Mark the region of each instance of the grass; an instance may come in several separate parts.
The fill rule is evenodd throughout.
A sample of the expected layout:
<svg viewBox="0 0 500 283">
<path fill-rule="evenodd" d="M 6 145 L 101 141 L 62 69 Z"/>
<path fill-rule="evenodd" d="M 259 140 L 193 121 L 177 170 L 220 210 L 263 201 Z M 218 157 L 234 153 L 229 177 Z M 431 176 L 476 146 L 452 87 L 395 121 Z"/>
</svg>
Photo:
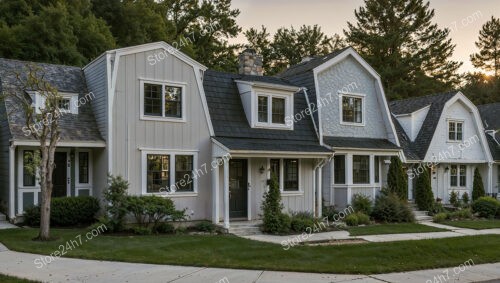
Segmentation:
<svg viewBox="0 0 500 283">
<path fill-rule="evenodd" d="M 447 230 L 429 226 L 416 223 L 399 223 L 395 224 L 386 224 L 374 225 L 351 227 L 347 228 L 351 236 L 371 235 L 384 234 L 390 234 L 413 233 L 419 233 L 438 232 L 449 231 Z"/>
<path fill-rule="evenodd" d="M 196 235 L 130 236 L 113 236 L 101 235 L 67 252 L 66 257 L 144 263 L 181 265 L 209 267 L 253 269 L 325 273 L 371 274 L 456 266 L 462 263 L 467 259 L 472 258 L 475 264 L 496 262 L 500 261 L 500 254 L 495 247 L 500 246 L 500 238 L 496 235 L 487 235 L 439 239 L 382 243 L 372 243 L 337 246 L 296 246 L 285 251 L 281 245 L 254 241 L 229 235 L 220 236 Z M 79 234 L 84 238 L 87 231 L 82 229 L 53 229 L 52 234 L 60 239 L 50 242 L 38 242 L 30 240 L 36 236 L 38 231 L 34 229 L 9 229 L 0 231 L 0 241 L 12 250 L 48 255 L 58 250 L 59 245 L 65 245 L 67 241 L 74 240 Z"/>
<path fill-rule="evenodd" d="M 37 281 L 33 281 L 25 279 L 9 276 L 1 274 L 0 275 L 0 282 L 5 283 L 34 283 Z"/>
<path fill-rule="evenodd" d="M 442 224 L 461 228 L 466 228 L 479 230 L 486 229 L 500 228 L 500 220 L 496 219 L 483 219 L 479 220 L 470 220 L 450 221 L 446 221 L 440 224 Z"/>
</svg>

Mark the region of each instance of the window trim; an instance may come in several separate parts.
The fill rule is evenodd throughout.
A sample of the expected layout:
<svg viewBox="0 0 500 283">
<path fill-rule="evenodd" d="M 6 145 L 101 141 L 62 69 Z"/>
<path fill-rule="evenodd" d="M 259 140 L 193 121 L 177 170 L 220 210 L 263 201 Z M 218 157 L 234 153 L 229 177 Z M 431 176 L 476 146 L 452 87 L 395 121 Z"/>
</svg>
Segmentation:
<svg viewBox="0 0 500 283">
<path fill-rule="evenodd" d="M 255 95 L 253 99 L 252 99 L 254 107 L 252 114 L 253 127 L 256 128 L 285 129 L 283 130 L 293 130 L 293 122 L 289 126 L 287 122 L 287 117 L 292 116 L 293 110 L 293 95 L 271 92 L 259 91 L 255 91 Z M 285 105 L 284 122 L 283 124 L 277 123 L 272 123 L 272 102 L 273 98 L 278 98 L 285 99 Z M 258 98 L 262 96 L 267 97 L 267 122 L 258 122 Z"/>
<path fill-rule="evenodd" d="M 333 184 L 341 186 L 342 185 L 347 185 L 347 169 L 348 171 L 347 164 L 347 154 L 337 154 L 339 155 L 334 155 L 334 157 L 332 161 L 334 169 L 333 172 Z M 344 175 L 344 179 L 343 183 L 337 183 L 336 173 L 337 167 L 335 163 L 335 158 L 338 157 L 342 157 L 344 161 L 344 169 L 343 167 Z"/>
<path fill-rule="evenodd" d="M 78 190 L 79 188 L 84 189 L 92 188 L 93 179 L 92 177 L 93 169 L 92 156 L 92 152 L 91 150 L 83 149 L 79 149 L 75 151 L 75 189 Z M 87 183 L 80 183 L 79 176 L 79 168 L 80 170 L 79 163 L 79 153 L 83 153 L 81 152 L 87 152 L 88 154 L 88 160 L 89 164 L 88 169 L 89 170 L 88 174 L 89 182 Z M 90 190 L 90 196 L 91 194 L 91 190 Z"/>
<path fill-rule="evenodd" d="M 140 120 L 153 121 L 179 122 L 187 122 L 186 115 L 187 102 L 186 99 L 186 89 L 187 83 L 181 82 L 175 82 L 171 81 L 147 79 L 139 78 L 140 91 Z M 144 84 L 153 84 L 162 85 L 162 116 L 152 116 L 144 114 Z M 164 96 L 165 86 L 180 87 L 181 89 L 181 118 L 164 116 Z"/>
<path fill-rule="evenodd" d="M 467 170 L 467 165 L 465 164 L 450 164 L 449 183 L 449 187 L 452 188 L 467 188 L 467 181 L 468 177 Z M 463 166 L 465 167 L 465 185 L 462 186 L 460 180 L 460 179 L 463 175 L 460 174 L 460 167 Z M 451 180 L 452 176 L 456 176 L 457 180 L 457 185 L 455 186 L 453 186 Z M 456 166 L 457 168 L 457 173 L 456 175 L 452 175 L 451 170 L 452 170 L 451 166 Z"/>
<path fill-rule="evenodd" d="M 58 96 L 59 96 L 63 99 L 69 99 L 69 110 L 62 109 L 58 110 L 64 115 L 65 114 L 78 114 L 78 110 L 81 105 L 79 103 L 79 93 L 59 92 L 58 91 Z M 45 97 L 41 95 L 38 91 L 33 91 L 35 92 L 28 92 L 28 93 L 32 99 L 32 105 L 35 109 L 35 113 L 39 114 L 41 113 L 40 109 L 43 109 L 45 105 Z"/>
<path fill-rule="evenodd" d="M 447 135 L 447 142 L 452 143 L 458 143 L 463 142 L 465 134 L 465 120 L 457 119 L 448 119 L 445 121 L 447 121 L 446 125 L 447 127 L 446 131 Z M 451 123 L 454 123 L 455 125 L 455 139 L 453 140 L 450 139 L 450 130 L 449 128 Z M 460 140 L 456 138 L 458 132 L 457 131 L 457 124 L 458 124 L 461 123 L 462 125 L 462 137 Z"/>
<path fill-rule="evenodd" d="M 371 183 L 371 177 L 373 173 L 372 171 L 371 173 L 371 160 L 370 155 L 354 154 L 356 155 L 352 155 L 352 169 L 351 167 L 352 173 L 352 184 L 355 185 L 370 185 Z M 363 158 L 368 158 L 368 165 L 367 169 L 368 171 L 368 180 L 366 183 L 364 182 L 361 183 L 355 182 L 354 165 L 354 159 L 356 156 L 365 157 Z"/>
<path fill-rule="evenodd" d="M 267 158 L 267 168 L 269 168 L 269 172 L 268 176 L 270 179 L 271 173 L 271 159 L 275 159 L 279 160 L 279 174 L 278 179 L 280 191 L 283 197 L 284 196 L 292 196 L 303 195 L 304 193 L 303 189 L 301 185 L 301 172 L 300 174 L 302 159 L 300 158 Z M 284 160 L 286 160 L 287 159 L 297 159 L 298 161 L 298 190 L 289 191 L 285 190 L 284 189 Z"/>
<path fill-rule="evenodd" d="M 186 191 L 180 192 L 147 192 L 147 155 L 151 154 L 162 155 L 169 155 L 169 182 L 170 180 L 169 188 L 175 184 L 175 155 L 193 155 L 193 172 L 200 170 L 204 172 L 205 168 L 197 168 L 198 164 L 198 150 L 178 150 L 156 149 L 141 149 L 141 194 L 144 195 L 153 195 L 169 197 L 173 197 L 198 196 L 198 177 L 193 177 L 193 191 L 185 192 Z M 205 172 L 204 175 L 210 174 L 210 172 Z"/>
<path fill-rule="evenodd" d="M 24 161 L 24 152 L 26 151 L 30 151 L 34 152 L 38 149 L 34 148 L 19 148 L 18 157 L 18 188 L 21 189 L 40 189 L 39 178 L 38 180 L 39 172 L 38 167 L 35 174 L 35 181 L 33 186 L 25 186 L 24 183 L 24 174 L 25 170 Z"/>
<path fill-rule="evenodd" d="M 365 104 L 366 98 L 365 100 L 366 96 L 367 95 L 359 93 L 343 92 L 338 92 L 339 98 L 339 120 L 341 125 L 364 127 L 365 126 L 366 116 L 366 102 Z M 348 97 L 357 98 L 361 99 L 362 107 L 361 112 L 362 110 L 362 121 L 361 123 L 353 122 L 347 122 L 343 121 L 343 99 L 344 97 Z"/>
</svg>

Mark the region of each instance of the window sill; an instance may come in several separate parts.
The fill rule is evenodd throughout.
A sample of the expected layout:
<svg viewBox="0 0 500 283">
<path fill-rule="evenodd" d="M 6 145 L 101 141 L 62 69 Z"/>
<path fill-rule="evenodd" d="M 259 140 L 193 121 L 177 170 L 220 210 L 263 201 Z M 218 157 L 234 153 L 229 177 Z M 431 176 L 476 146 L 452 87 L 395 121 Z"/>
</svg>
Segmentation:
<svg viewBox="0 0 500 283">
<path fill-rule="evenodd" d="M 447 144 L 448 143 L 458 144 L 463 142 L 463 140 L 447 140 Z"/>
<path fill-rule="evenodd" d="M 281 195 L 284 197 L 299 196 L 303 196 L 304 194 L 304 192 L 302 191 L 281 191 Z"/>
<path fill-rule="evenodd" d="M 341 125 L 350 126 L 364 127 L 365 125 L 365 123 L 364 122 L 360 123 L 352 122 L 345 122 L 341 121 L 340 123 Z"/>
<path fill-rule="evenodd" d="M 186 122 L 186 119 L 184 117 L 182 118 L 161 117 L 159 116 L 146 116 L 144 115 L 140 117 L 140 120 L 151 121 L 171 122 L 178 122 L 182 123 Z"/>
<path fill-rule="evenodd" d="M 285 124 L 273 124 L 257 123 L 252 127 L 255 128 L 269 129 L 282 130 L 293 130 L 293 127 Z"/>
<path fill-rule="evenodd" d="M 166 193 L 144 193 L 141 195 L 149 196 L 153 195 L 163 197 L 175 198 L 180 197 L 197 197 L 199 193 L 195 192 L 191 192 L 175 193 L 168 193 L 164 192 Z"/>
</svg>

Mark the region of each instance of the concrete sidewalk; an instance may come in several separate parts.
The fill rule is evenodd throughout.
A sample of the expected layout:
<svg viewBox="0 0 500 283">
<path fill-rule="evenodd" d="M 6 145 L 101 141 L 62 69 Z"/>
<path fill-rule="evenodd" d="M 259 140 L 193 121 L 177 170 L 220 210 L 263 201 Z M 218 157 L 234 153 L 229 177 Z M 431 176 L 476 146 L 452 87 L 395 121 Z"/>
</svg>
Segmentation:
<svg viewBox="0 0 500 283">
<path fill-rule="evenodd" d="M 465 236 L 480 235 L 493 234 L 500 235 L 500 229 L 489 229 L 479 230 L 460 228 L 429 222 L 423 222 L 419 224 L 450 230 L 448 231 L 424 233 L 387 234 L 380 235 L 350 236 L 348 231 L 336 231 L 310 234 L 306 239 L 301 239 L 300 242 L 312 242 L 338 240 L 353 240 L 360 239 L 369 242 L 386 242 L 399 241 L 414 240 L 435 239 L 456 237 Z M 278 244 L 300 238 L 300 235 L 293 235 L 281 236 L 261 234 L 262 235 L 256 235 L 244 236 L 244 238 L 253 240 L 273 243 Z"/>
<path fill-rule="evenodd" d="M 449 270 L 449 278 L 446 282 L 479 282 L 483 281 L 500 282 L 500 263 L 476 265 L 454 275 L 454 267 L 438 269 L 375 275 L 344 275 L 251 270 L 194 267 L 163 265 L 144 264 L 60 258 L 41 268 L 37 268 L 33 261 L 43 255 L 23 253 L 10 251 L 0 244 L 0 273 L 13 276 L 46 282 L 92 282 L 101 283 L 144 282 L 153 283 L 157 282 L 196 283 L 274 283 L 282 282 L 291 283 L 362 282 L 387 282 L 424 283 L 428 280 L 434 281 L 434 276 L 443 275 L 443 270 Z"/>
</svg>

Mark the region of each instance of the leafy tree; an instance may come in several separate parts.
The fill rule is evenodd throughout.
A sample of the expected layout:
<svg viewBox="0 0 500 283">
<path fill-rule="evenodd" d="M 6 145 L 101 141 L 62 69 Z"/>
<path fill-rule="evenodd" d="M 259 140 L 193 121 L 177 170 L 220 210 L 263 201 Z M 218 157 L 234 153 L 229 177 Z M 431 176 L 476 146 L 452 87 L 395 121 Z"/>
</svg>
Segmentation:
<svg viewBox="0 0 500 283">
<path fill-rule="evenodd" d="M 415 192 L 416 192 L 415 201 L 417 206 L 420 210 L 429 211 L 433 209 L 434 203 L 434 198 L 431 185 L 429 173 L 426 168 L 417 178 Z"/>
<path fill-rule="evenodd" d="M 474 201 L 480 198 L 481 197 L 485 196 L 485 193 L 484 186 L 481 175 L 477 167 L 476 167 L 474 171 L 473 183 L 472 200 Z"/>
<path fill-rule="evenodd" d="M 389 167 L 388 176 L 388 189 L 396 194 L 399 198 L 403 200 L 407 200 L 408 194 L 407 174 L 405 172 L 403 168 L 401 160 L 397 157 L 393 156 L 395 157 L 391 157 L 391 163 Z"/>
<path fill-rule="evenodd" d="M 479 52 L 471 55 L 471 61 L 473 65 L 477 68 L 481 68 L 485 71 L 492 71 L 495 79 L 498 79 L 500 76 L 500 19 L 496 18 L 492 16 L 490 20 L 483 25 L 479 33 L 479 39 L 474 43 L 479 50 Z"/>
<path fill-rule="evenodd" d="M 348 22 L 348 29 L 344 31 L 348 41 L 380 74 L 389 99 L 406 98 L 447 90 L 459 82 L 459 78 L 456 72 L 461 63 L 450 60 L 455 47 L 449 37 L 450 29 L 439 29 L 437 25 L 432 23 L 434 15 L 434 10 L 429 8 L 429 2 L 424 4 L 423 0 L 365 0 L 364 6 L 355 11 L 356 23 Z"/>
<path fill-rule="evenodd" d="M 253 28 L 248 30 L 244 33 L 249 47 L 254 49 L 259 53 L 263 55 L 264 64 L 264 68 L 267 75 L 272 75 L 282 71 L 291 65 L 299 64 L 303 58 L 324 55 L 345 46 L 345 42 L 340 36 L 336 34 L 332 37 L 327 36 L 318 25 L 310 26 L 304 25 L 297 29 L 293 27 L 287 28 L 282 27 L 276 31 L 271 40 L 271 36 L 263 25 L 260 30 Z"/>
</svg>

